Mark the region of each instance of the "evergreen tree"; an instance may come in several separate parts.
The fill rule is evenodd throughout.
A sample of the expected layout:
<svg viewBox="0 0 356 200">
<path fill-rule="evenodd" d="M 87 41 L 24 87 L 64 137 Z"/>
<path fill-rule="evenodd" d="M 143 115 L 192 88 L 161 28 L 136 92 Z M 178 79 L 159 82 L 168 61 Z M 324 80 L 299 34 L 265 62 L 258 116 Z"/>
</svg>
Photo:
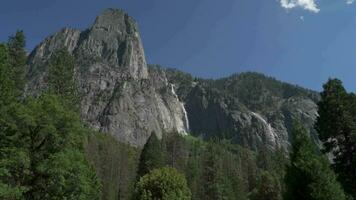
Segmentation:
<svg viewBox="0 0 356 200">
<path fill-rule="evenodd" d="M 8 130 L 13 125 L 9 121 L 10 114 L 14 113 L 19 106 L 17 102 L 15 93 L 16 89 L 14 80 L 12 79 L 13 75 L 13 71 L 11 67 L 10 68 L 8 49 L 6 45 L 0 44 L 0 199 L 22 199 L 22 194 L 26 191 L 26 187 L 19 184 L 27 174 L 26 170 L 29 165 L 26 153 L 22 148 L 16 148 L 21 147 L 21 143 L 19 141 L 19 134 Z"/>
<path fill-rule="evenodd" d="M 9 63 L 13 70 L 13 76 L 10 77 L 14 80 L 15 83 L 18 94 L 18 95 L 22 95 L 26 81 L 25 77 L 26 71 L 26 63 L 27 57 L 25 47 L 26 43 L 25 38 L 23 31 L 17 31 L 15 35 L 10 37 L 8 42 L 9 56 Z"/>
<path fill-rule="evenodd" d="M 342 184 L 346 192 L 352 195 L 356 198 L 356 119 L 355 115 L 356 107 L 356 99 L 353 94 L 348 94 L 344 88 L 341 81 L 336 79 L 331 79 L 323 86 L 324 90 L 321 94 L 321 100 L 318 104 L 318 110 L 319 116 L 316 122 L 315 127 L 319 134 L 319 138 L 323 143 L 324 147 L 323 151 L 326 153 L 332 153 L 334 157 L 333 163 L 334 171 L 339 175 L 339 180 Z"/>
<path fill-rule="evenodd" d="M 336 176 L 330 168 L 326 158 L 318 153 L 316 147 L 308 136 L 306 131 L 302 125 L 296 122 L 293 128 L 293 133 L 294 139 L 292 147 L 291 159 L 291 163 L 287 170 L 286 179 L 287 191 L 285 195 L 285 200 L 301 200 L 299 199 L 308 200 L 345 200 L 345 195 L 340 185 L 336 180 Z"/>
<path fill-rule="evenodd" d="M 203 171 L 204 189 L 205 199 L 209 200 L 210 199 L 214 200 L 221 199 L 220 196 L 221 196 L 220 189 L 221 189 L 219 183 L 219 157 L 220 157 L 217 146 L 212 140 L 207 144 L 205 155 L 204 158 Z"/>
<path fill-rule="evenodd" d="M 136 194 L 137 200 L 191 200 L 191 194 L 186 181 L 185 177 L 173 168 L 165 167 L 166 168 L 155 169 L 150 172 L 142 177 L 140 179 L 137 185 Z"/>
<path fill-rule="evenodd" d="M 4 44 L 0 44 L 0 105 L 2 108 L 6 105 L 12 102 L 13 102 L 15 95 L 14 93 L 15 89 L 15 83 L 13 79 L 10 77 L 13 77 L 13 72 L 10 66 L 9 59 L 9 54 L 7 46 Z"/>
<path fill-rule="evenodd" d="M 45 94 L 36 99 L 29 98 L 25 100 L 24 104 L 17 104 L 11 108 L 4 119 L 0 123 L 1 132 L 0 149 L 1 154 L 0 167 L 0 198 L 36 200 L 41 199 L 98 199 L 100 194 L 100 185 L 93 170 L 85 160 L 83 147 L 84 143 L 86 130 L 83 126 L 77 113 L 70 111 L 56 96 Z M 13 190 L 17 196 L 9 196 Z"/>
<path fill-rule="evenodd" d="M 263 171 L 260 176 L 259 179 L 257 187 L 252 193 L 251 196 L 250 200 L 281 200 L 282 198 L 282 188 L 280 183 L 277 177 L 266 171 Z"/>
<path fill-rule="evenodd" d="M 202 185 L 201 180 L 201 176 L 202 172 L 201 167 L 202 141 L 198 140 L 194 140 L 190 138 L 194 138 L 191 136 L 184 137 L 184 138 L 187 142 L 187 147 L 189 151 L 189 155 L 186 157 L 187 161 L 186 160 L 185 174 L 187 179 L 188 185 L 191 190 L 192 194 L 192 199 L 199 199 L 199 198 L 202 194 L 201 195 L 202 191 L 201 189 Z"/>
<path fill-rule="evenodd" d="M 67 50 L 63 48 L 58 50 L 54 52 L 49 61 L 49 72 L 48 81 L 49 91 L 53 94 L 57 95 L 62 99 L 67 102 L 70 107 L 77 110 L 78 102 L 79 104 L 79 99 L 77 90 L 77 86 L 75 78 L 75 62 L 74 58 Z"/>
<path fill-rule="evenodd" d="M 24 48 L 25 43 L 23 33 L 18 31 L 15 36 L 10 38 L 8 46 L 0 45 L 0 139 L 0 199 L 27 199 L 31 200 L 42 199 L 98 199 L 100 195 L 100 185 L 93 170 L 85 159 L 83 150 L 86 130 L 83 126 L 77 113 L 71 111 L 66 102 L 54 95 L 45 94 L 35 99 L 27 98 L 20 102 L 17 98 L 23 90 L 26 55 Z"/>
<path fill-rule="evenodd" d="M 163 149 L 164 150 L 166 151 L 165 155 L 167 160 L 167 164 L 170 166 L 179 170 L 182 170 L 184 167 L 184 159 L 187 155 L 188 153 L 186 150 L 185 145 L 185 141 L 184 137 L 177 132 L 174 132 L 169 134 L 165 134 L 162 139 Z"/>
<path fill-rule="evenodd" d="M 164 166 L 165 159 L 164 152 L 162 148 L 162 145 L 160 141 L 154 132 L 152 132 L 141 153 L 139 161 L 138 172 L 138 178 L 141 177 L 146 174 L 150 171 L 156 168 L 159 168 Z"/>
</svg>

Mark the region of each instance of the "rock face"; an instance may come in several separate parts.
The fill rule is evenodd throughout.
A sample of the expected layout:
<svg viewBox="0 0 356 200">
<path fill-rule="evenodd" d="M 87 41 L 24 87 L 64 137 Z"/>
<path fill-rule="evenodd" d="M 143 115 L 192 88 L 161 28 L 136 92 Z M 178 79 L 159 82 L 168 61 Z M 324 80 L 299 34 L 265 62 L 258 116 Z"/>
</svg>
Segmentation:
<svg viewBox="0 0 356 200">
<path fill-rule="evenodd" d="M 318 142 L 313 125 L 317 115 L 317 107 L 316 103 L 320 97 L 317 93 L 299 87 L 284 83 L 257 73 L 243 73 L 216 80 L 193 79 L 190 75 L 174 70 L 168 69 L 166 73 L 170 82 L 176 85 L 179 98 L 184 101 L 187 109 L 191 133 L 197 136 L 208 137 L 217 136 L 256 150 L 266 147 L 272 149 L 276 149 L 280 148 L 287 149 L 290 147 L 292 122 L 297 119 L 301 121 L 310 131 L 313 138 Z"/>
<path fill-rule="evenodd" d="M 317 115 L 316 104 L 318 97 L 317 93 L 271 79 L 257 73 L 245 73 L 216 80 L 193 79 L 190 75 L 174 70 L 165 69 L 155 66 L 147 66 L 145 56 L 137 26 L 134 20 L 121 10 L 107 9 L 98 17 L 92 27 L 84 31 L 66 28 L 46 39 L 36 47 L 29 57 L 28 63 L 30 67 L 28 75 L 27 94 L 36 95 L 46 89 L 48 76 L 48 61 L 55 50 L 65 47 L 74 57 L 76 61 L 76 75 L 82 100 L 81 105 L 81 117 L 94 129 L 114 135 L 119 141 L 140 147 L 144 145 L 151 132 L 155 132 L 159 136 L 165 133 L 178 132 L 184 135 L 189 132 L 197 136 L 207 137 L 216 136 L 227 139 L 255 150 L 265 147 L 273 149 L 289 147 L 291 126 L 294 119 L 300 119 L 309 129 L 314 137 L 313 123 Z"/>
<path fill-rule="evenodd" d="M 87 30 L 81 31 L 66 28 L 46 39 L 34 49 L 29 58 L 29 82 L 27 86 L 27 93 L 35 95 L 47 88 L 48 60 L 54 51 L 61 48 L 66 48 L 75 57 L 77 65 L 76 73 L 82 97 L 81 106 L 81 116 L 91 127 L 104 132 L 112 134 L 119 140 L 135 146 L 143 146 L 152 131 L 160 136 L 165 132 L 178 132 L 186 135 L 188 131 L 188 121 L 185 109 L 175 93 L 174 86 L 168 82 L 164 71 L 153 71 L 149 73 L 137 25 L 134 20 L 121 10 L 108 9 L 98 16 L 93 26 Z"/>
</svg>

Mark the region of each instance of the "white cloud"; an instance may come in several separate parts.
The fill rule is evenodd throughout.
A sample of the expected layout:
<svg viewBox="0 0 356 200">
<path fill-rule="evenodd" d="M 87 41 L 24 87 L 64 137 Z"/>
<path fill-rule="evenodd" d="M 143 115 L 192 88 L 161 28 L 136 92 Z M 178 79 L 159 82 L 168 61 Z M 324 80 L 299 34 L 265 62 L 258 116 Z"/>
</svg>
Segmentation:
<svg viewBox="0 0 356 200">
<path fill-rule="evenodd" d="M 280 0 L 281 6 L 284 8 L 289 10 L 295 8 L 300 8 L 313 12 L 318 13 L 320 10 L 317 5 L 316 2 L 316 0 Z M 353 0 L 346 0 L 349 1 L 355 1 Z"/>
<path fill-rule="evenodd" d="M 349 5 L 355 2 L 355 0 L 347 0 L 346 3 L 347 4 Z"/>
</svg>

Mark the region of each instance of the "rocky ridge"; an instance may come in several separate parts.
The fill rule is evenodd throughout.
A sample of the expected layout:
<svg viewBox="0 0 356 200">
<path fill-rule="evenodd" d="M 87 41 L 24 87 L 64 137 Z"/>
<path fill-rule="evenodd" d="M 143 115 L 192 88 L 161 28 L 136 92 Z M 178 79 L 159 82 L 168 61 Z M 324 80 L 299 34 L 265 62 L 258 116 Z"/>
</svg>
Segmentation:
<svg viewBox="0 0 356 200">
<path fill-rule="evenodd" d="M 107 9 L 97 17 L 92 27 L 83 31 L 65 28 L 46 39 L 36 47 L 30 55 L 28 60 L 29 68 L 27 89 L 26 93 L 32 95 L 38 94 L 46 89 L 47 85 L 48 61 L 53 52 L 61 48 L 66 48 L 74 57 L 77 63 L 76 74 L 80 92 L 82 96 L 81 107 L 81 116 L 91 127 L 102 132 L 114 135 L 119 141 L 140 147 L 144 145 L 151 132 L 155 132 L 160 138 L 164 133 L 177 132 L 183 135 L 190 133 L 197 136 L 206 137 L 217 136 L 256 150 L 266 146 L 273 149 L 281 148 L 288 148 L 291 138 L 289 134 L 293 119 L 301 119 L 311 131 L 312 135 L 315 135 L 312 125 L 317 115 L 315 102 L 319 99 L 315 92 L 280 82 L 256 73 L 245 73 L 216 80 L 209 80 L 194 78 L 190 75 L 176 70 L 166 69 L 155 66 L 147 66 L 144 51 L 136 22 L 122 10 L 114 9 Z"/>
<path fill-rule="evenodd" d="M 179 98 L 184 102 L 187 111 L 190 124 L 190 129 L 193 135 L 206 138 L 213 137 L 217 137 L 230 140 L 235 143 L 257 150 L 264 148 L 276 149 L 280 148 L 289 149 L 292 137 L 290 134 L 293 121 L 297 119 L 301 121 L 310 132 L 316 143 L 319 143 L 313 125 L 317 115 L 317 107 L 316 103 L 319 99 L 319 94 L 315 92 L 296 86 L 281 82 L 272 78 L 256 73 L 249 72 L 245 73 L 237 74 L 225 78 L 214 80 L 194 78 L 190 75 L 173 69 L 166 69 L 168 80 L 176 85 Z"/>
<path fill-rule="evenodd" d="M 47 85 L 48 61 L 53 52 L 61 48 L 66 48 L 75 58 L 77 65 L 76 74 L 82 99 L 81 104 L 81 116 L 92 128 L 113 135 L 119 140 L 139 147 L 144 145 L 151 132 L 155 132 L 160 138 L 164 132 L 177 132 L 187 135 L 188 127 L 185 109 L 175 93 L 174 88 L 168 81 L 164 71 L 156 71 L 149 73 L 141 40 L 136 22 L 123 11 L 115 9 L 107 9 L 97 17 L 92 27 L 84 31 L 65 28 L 59 32 L 47 38 L 33 50 L 29 57 L 29 82 L 27 86 L 27 93 L 35 95 L 46 89 Z"/>
</svg>

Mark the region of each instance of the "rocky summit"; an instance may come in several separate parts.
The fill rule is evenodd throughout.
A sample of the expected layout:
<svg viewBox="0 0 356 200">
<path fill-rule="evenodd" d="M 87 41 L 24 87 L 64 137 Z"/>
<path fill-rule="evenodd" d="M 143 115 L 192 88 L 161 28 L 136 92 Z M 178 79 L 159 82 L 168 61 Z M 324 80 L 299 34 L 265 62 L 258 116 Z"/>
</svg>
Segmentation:
<svg viewBox="0 0 356 200">
<path fill-rule="evenodd" d="M 136 22 L 122 10 L 114 9 L 107 9 L 97 17 L 93 25 L 88 29 L 83 31 L 65 28 L 46 39 L 35 48 L 29 57 L 28 83 L 26 93 L 30 95 L 35 95 L 46 89 L 48 77 L 48 60 L 57 49 L 66 48 L 76 59 L 76 75 L 81 96 L 81 116 L 91 127 L 104 133 L 110 133 L 122 142 L 128 143 L 134 146 L 142 147 L 151 133 L 155 132 L 160 138 L 164 133 L 177 132 L 183 135 L 190 133 L 197 136 L 206 137 L 214 136 L 227 139 L 231 139 L 234 143 L 241 144 L 255 150 L 264 147 L 275 149 L 280 148 L 288 148 L 290 143 L 290 132 L 293 119 L 298 118 L 314 133 L 312 125 L 317 115 L 317 107 L 318 95 L 314 92 L 296 86 L 290 85 L 256 73 L 245 73 L 217 80 L 209 80 L 194 78 L 190 75 L 174 70 L 153 66 L 147 66 L 144 51 Z"/>
<path fill-rule="evenodd" d="M 91 127 L 102 132 L 112 134 L 120 141 L 136 146 L 143 146 L 150 134 L 154 132 L 159 136 L 166 132 L 178 132 L 182 134 L 188 134 L 188 121 L 185 109 L 175 93 L 175 87 L 167 81 L 164 71 L 156 71 L 149 74 L 145 56 L 136 22 L 121 10 L 109 9 L 99 15 L 90 29 L 82 31 L 66 28 L 47 38 L 33 50 L 29 58 L 29 80 L 26 93 L 35 95 L 47 88 L 48 61 L 53 52 L 64 47 L 75 57 L 77 65 L 76 74 L 82 99 L 81 104 L 81 116 Z"/>
</svg>

